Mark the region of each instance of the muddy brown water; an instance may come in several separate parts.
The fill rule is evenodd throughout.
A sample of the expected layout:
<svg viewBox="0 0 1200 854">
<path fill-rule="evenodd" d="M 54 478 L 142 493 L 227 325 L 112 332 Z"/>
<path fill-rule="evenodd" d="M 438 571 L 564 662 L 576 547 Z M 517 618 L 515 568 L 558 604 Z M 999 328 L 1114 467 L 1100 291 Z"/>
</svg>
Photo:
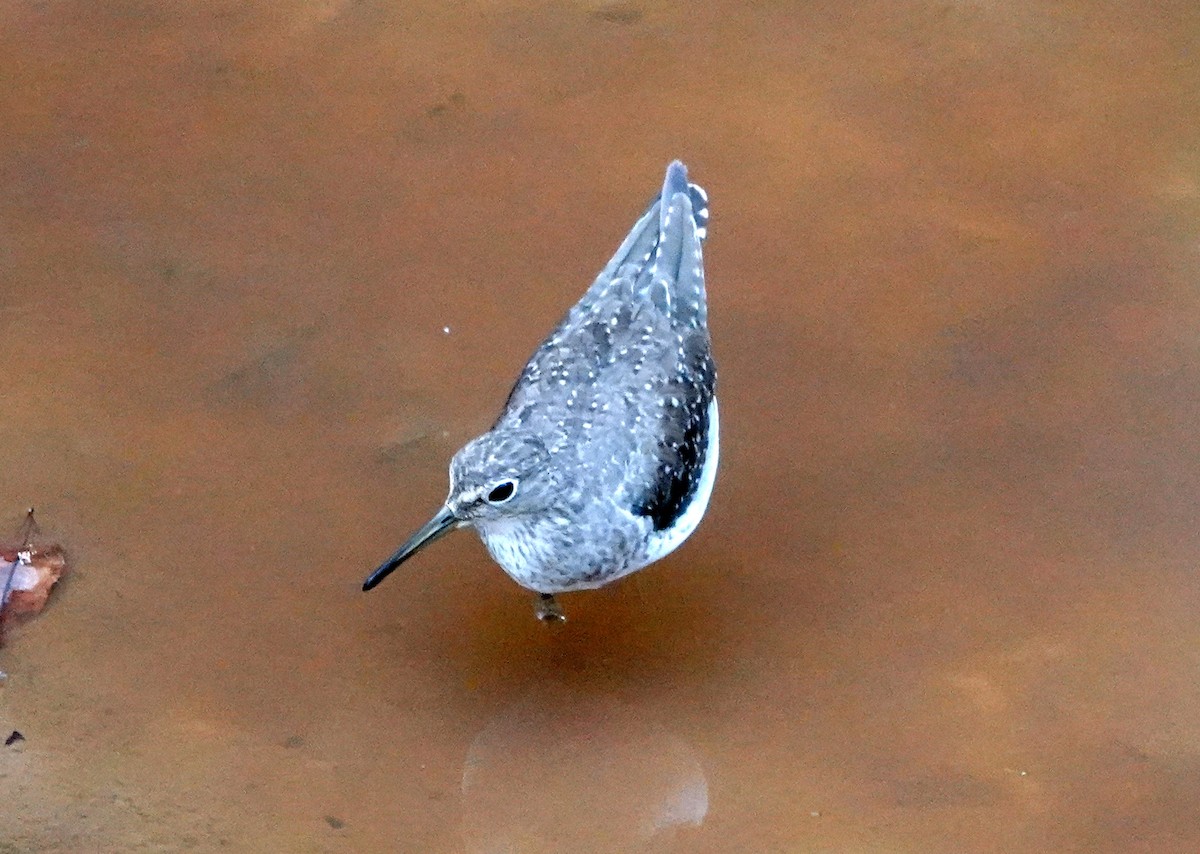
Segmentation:
<svg viewBox="0 0 1200 854">
<path fill-rule="evenodd" d="M 0 650 L 0 727 L 27 738 L 0 751 L 0 851 L 497 852 L 1192 852 L 1200 850 L 1200 523 L 1200 121 L 1199 14 L 1188 2 L 653 3 L 85 2 L 20 0 L 0 9 L 0 508 L 15 529 L 29 503 L 77 566 L 48 611 Z M 712 195 L 709 283 L 723 405 L 723 466 L 708 519 L 684 549 L 615 587 L 563 599 L 571 622 L 549 630 L 470 534 L 446 539 L 365 597 L 360 579 L 443 498 L 448 456 L 490 422 L 527 354 L 603 264 L 675 155 Z"/>
</svg>

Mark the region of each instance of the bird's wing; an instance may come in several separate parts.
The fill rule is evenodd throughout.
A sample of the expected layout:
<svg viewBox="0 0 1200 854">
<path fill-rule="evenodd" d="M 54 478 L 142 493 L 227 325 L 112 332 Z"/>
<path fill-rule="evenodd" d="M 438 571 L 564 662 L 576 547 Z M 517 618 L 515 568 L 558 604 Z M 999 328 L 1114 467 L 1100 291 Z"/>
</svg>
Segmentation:
<svg viewBox="0 0 1200 854">
<path fill-rule="evenodd" d="M 644 212 L 593 284 L 534 353 L 511 390 L 497 423 L 520 420 L 534 398 L 550 403 L 559 398 L 564 406 L 572 390 L 595 383 L 610 361 L 623 355 L 619 349 L 639 346 L 637 339 L 648 324 L 661 334 L 659 327 L 664 319 L 670 326 L 681 324 L 702 330 L 707 326 L 701 245 L 708 232 L 708 196 L 700 186 L 688 183 L 685 167 L 676 160 L 667 168 L 663 189 Z M 634 327 L 635 314 L 643 321 Z M 664 316 L 656 319 L 652 307 Z"/>
<path fill-rule="evenodd" d="M 658 411 L 649 418 L 648 429 L 635 431 L 641 440 L 641 453 L 629 460 L 626 482 L 630 485 L 631 511 L 649 519 L 656 530 L 668 529 L 685 510 L 696 490 L 710 448 L 710 406 L 715 396 L 715 367 L 706 330 L 686 330 L 678 336 L 676 349 L 667 358 L 660 386 L 655 395 L 659 402 Z"/>
</svg>

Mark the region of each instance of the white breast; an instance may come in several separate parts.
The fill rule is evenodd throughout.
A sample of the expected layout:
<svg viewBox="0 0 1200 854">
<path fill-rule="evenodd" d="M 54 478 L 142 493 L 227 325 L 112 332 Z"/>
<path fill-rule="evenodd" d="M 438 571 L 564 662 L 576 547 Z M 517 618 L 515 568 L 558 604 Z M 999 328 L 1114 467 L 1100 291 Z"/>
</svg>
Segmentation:
<svg viewBox="0 0 1200 854">
<path fill-rule="evenodd" d="M 531 589 L 541 589 L 541 568 L 553 558 L 550 541 L 540 538 L 527 522 L 517 519 L 501 519 L 476 529 L 492 557 L 509 575 L 521 585 Z"/>
</svg>

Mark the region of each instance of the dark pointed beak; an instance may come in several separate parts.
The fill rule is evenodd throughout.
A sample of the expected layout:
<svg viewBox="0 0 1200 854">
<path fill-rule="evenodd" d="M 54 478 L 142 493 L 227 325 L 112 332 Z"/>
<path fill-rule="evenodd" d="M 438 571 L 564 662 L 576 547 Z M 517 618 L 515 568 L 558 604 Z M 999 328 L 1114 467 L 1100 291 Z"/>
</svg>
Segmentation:
<svg viewBox="0 0 1200 854">
<path fill-rule="evenodd" d="M 423 547 L 439 538 L 456 526 L 459 521 L 448 507 L 443 507 L 433 518 L 413 534 L 391 557 L 370 574 L 363 584 L 363 592 L 368 591 L 377 585 L 393 571 Z"/>
</svg>

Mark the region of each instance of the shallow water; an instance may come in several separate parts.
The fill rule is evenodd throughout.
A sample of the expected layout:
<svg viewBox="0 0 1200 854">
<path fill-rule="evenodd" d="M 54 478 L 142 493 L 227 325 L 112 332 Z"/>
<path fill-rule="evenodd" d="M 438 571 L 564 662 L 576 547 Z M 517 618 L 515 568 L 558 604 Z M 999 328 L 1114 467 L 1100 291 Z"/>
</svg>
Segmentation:
<svg viewBox="0 0 1200 854">
<path fill-rule="evenodd" d="M 0 851 L 811 852 L 1192 852 L 1200 849 L 1200 579 L 1200 432 L 1200 121 L 1199 16 L 1193 3 L 666 3 L 12 2 L 0 10 L 0 378 L 0 484 L 13 530 L 31 503 L 77 567 L 46 613 L 0 650 L 0 726 L 28 739 L 0 752 Z M 442 541 L 366 597 L 360 580 L 439 504 L 450 453 L 490 423 L 528 352 L 593 278 L 677 155 L 713 200 L 707 271 L 722 394 L 722 469 L 707 520 L 688 544 L 662 563 L 604 591 L 565 597 L 566 626 L 537 625 L 526 597 L 465 533 Z"/>
</svg>

